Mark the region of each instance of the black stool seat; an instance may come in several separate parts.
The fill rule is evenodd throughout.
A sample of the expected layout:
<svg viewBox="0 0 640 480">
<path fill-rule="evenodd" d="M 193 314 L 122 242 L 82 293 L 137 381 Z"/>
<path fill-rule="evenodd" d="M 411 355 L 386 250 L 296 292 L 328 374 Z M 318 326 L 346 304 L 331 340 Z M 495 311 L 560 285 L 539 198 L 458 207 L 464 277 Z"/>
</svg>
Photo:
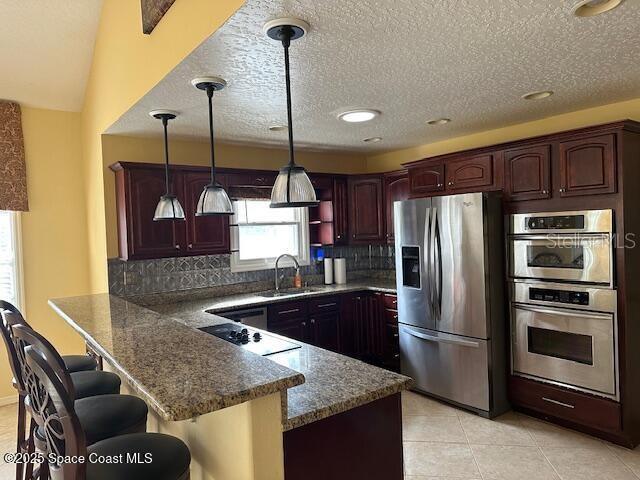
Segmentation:
<svg viewBox="0 0 640 480">
<path fill-rule="evenodd" d="M 88 355 L 63 355 L 62 358 L 66 367 L 69 372 L 76 372 L 83 371 L 96 370 L 97 364 L 94 358 Z"/>
<path fill-rule="evenodd" d="M 120 435 L 132 433 L 145 432 L 148 410 L 146 403 L 137 397 L 129 395 L 100 395 L 76 400 L 73 405 L 86 438 L 87 446 L 99 441 Z M 43 428 L 39 426 L 36 430 L 36 436 L 40 442 L 44 442 Z"/>
<path fill-rule="evenodd" d="M 146 454 L 150 454 L 151 463 L 126 463 L 120 464 L 88 463 L 86 480 L 181 480 L 189 478 L 189 467 L 191 458 L 189 450 L 182 441 L 174 437 L 163 434 L 151 433 L 139 433 L 121 436 L 98 442 L 88 448 L 88 457 L 92 452 L 98 455 L 113 456 L 122 454 L 126 461 L 127 455 L 136 454 L 144 462 Z"/>
<path fill-rule="evenodd" d="M 75 398 L 80 399 L 94 396 L 112 394 L 118 394 L 120 391 L 121 382 L 119 377 L 114 373 L 102 371 L 78 371 L 70 374 L 75 393 Z"/>
</svg>

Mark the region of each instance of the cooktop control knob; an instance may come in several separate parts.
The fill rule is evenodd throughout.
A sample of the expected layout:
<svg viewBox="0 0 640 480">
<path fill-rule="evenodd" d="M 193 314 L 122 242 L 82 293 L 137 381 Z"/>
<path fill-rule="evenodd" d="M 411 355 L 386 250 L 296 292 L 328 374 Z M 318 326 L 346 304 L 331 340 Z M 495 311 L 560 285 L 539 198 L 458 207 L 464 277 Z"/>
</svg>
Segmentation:
<svg viewBox="0 0 640 480">
<path fill-rule="evenodd" d="M 255 332 L 257 333 L 254 333 L 253 338 L 255 342 L 260 341 L 260 340 L 262 337 L 260 333 L 259 332 Z"/>
<path fill-rule="evenodd" d="M 244 328 L 239 332 L 243 335 L 248 335 L 248 330 L 245 328 Z"/>
</svg>

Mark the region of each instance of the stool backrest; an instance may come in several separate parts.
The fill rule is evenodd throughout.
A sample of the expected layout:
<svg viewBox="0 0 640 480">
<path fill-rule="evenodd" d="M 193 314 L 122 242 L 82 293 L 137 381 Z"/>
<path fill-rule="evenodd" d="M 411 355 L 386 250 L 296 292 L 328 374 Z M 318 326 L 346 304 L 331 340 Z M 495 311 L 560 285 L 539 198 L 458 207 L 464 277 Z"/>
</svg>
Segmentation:
<svg viewBox="0 0 640 480">
<path fill-rule="evenodd" d="M 87 458 L 86 440 L 80 423 L 74 408 L 74 400 L 69 395 L 65 387 L 56 373 L 54 365 L 55 360 L 48 358 L 45 352 L 38 352 L 35 346 L 26 346 L 25 357 L 30 374 L 27 384 L 29 398 L 38 405 L 37 415 L 41 415 L 42 426 L 47 446 L 47 457 L 49 461 L 49 470 L 53 479 L 68 480 L 86 480 L 86 462 L 58 462 L 56 458 L 64 457 Z"/>
<path fill-rule="evenodd" d="M 13 335 L 13 341 L 21 369 L 23 381 L 26 389 L 30 366 L 26 363 L 25 350 L 27 347 L 32 346 L 47 359 L 52 369 L 58 377 L 72 399 L 75 399 L 75 392 L 72 380 L 61 356 L 49 341 L 29 326 L 25 324 L 12 325 L 10 329 Z"/>
<path fill-rule="evenodd" d="M 0 332 L 7 351 L 9 362 L 15 382 L 15 385 L 21 396 L 25 396 L 25 389 L 22 377 L 22 369 L 13 340 L 12 326 L 23 323 L 26 324 L 22 315 L 16 307 L 10 303 L 0 299 Z"/>
</svg>

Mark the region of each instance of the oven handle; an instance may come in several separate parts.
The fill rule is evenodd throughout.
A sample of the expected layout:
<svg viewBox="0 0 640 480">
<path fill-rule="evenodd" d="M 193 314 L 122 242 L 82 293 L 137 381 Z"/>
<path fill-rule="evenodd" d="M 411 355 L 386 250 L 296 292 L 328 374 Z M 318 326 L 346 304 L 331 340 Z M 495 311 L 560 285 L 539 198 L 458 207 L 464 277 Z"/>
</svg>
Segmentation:
<svg viewBox="0 0 640 480">
<path fill-rule="evenodd" d="M 612 320 L 612 314 L 608 314 L 593 312 L 574 312 L 570 310 L 559 308 L 546 308 L 521 304 L 514 304 L 514 308 L 538 313 L 553 314 L 560 314 L 565 316 L 587 318 L 599 320 Z"/>
<path fill-rule="evenodd" d="M 538 241 L 549 241 L 558 240 L 563 241 L 572 240 L 576 243 L 581 243 L 585 241 L 592 241 L 596 239 L 600 239 L 609 240 L 610 236 L 607 234 L 591 233 L 587 234 L 583 233 L 569 234 L 565 234 L 551 233 L 551 232 L 545 235 L 529 235 L 511 236 L 511 242 L 518 242 L 533 240 Z"/>
<path fill-rule="evenodd" d="M 462 346 L 475 348 L 479 348 L 479 343 L 465 340 L 452 339 L 435 336 L 417 332 L 410 329 L 406 329 L 406 332 L 415 337 L 421 339 L 434 342 L 441 343 L 445 343 Z"/>
</svg>

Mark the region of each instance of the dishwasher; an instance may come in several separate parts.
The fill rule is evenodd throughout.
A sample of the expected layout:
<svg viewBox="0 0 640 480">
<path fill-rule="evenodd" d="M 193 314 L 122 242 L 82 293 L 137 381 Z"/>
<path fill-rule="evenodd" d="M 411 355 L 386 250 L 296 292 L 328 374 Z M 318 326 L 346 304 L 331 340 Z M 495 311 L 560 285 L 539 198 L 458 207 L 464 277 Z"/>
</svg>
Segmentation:
<svg viewBox="0 0 640 480">
<path fill-rule="evenodd" d="M 267 311 L 266 307 L 255 307 L 257 308 L 239 309 L 231 309 L 223 311 L 208 311 L 208 312 L 245 325 L 259 329 L 267 330 Z"/>
</svg>

